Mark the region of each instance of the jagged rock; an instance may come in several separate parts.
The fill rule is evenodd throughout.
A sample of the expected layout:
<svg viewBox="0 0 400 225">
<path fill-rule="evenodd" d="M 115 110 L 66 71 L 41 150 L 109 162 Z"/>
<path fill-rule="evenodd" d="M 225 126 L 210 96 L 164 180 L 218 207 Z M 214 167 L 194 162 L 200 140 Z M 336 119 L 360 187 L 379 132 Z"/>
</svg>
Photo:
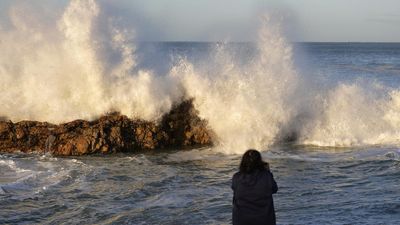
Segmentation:
<svg viewBox="0 0 400 225">
<path fill-rule="evenodd" d="M 206 121 L 202 120 L 198 117 L 198 113 L 193 106 L 192 101 L 185 101 L 173 109 L 169 113 L 164 116 L 160 125 L 162 130 L 166 132 L 167 138 L 167 144 L 174 146 L 182 146 L 205 145 L 211 142 L 211 138 L 209 128 L 208 130 Z"/>
<path fill-rule="evenodd" d="M 168 113 L 163 116 L 160 122 L 155 122 L 139 120 L 133 120 L 125 116 L 118 113 L 111 113 L 103 116 L 93 121 L 78 120 L 58 125 L 51 124 L 46 122 L 26 121 L 15 123 L 8 121 L 0 121 L 0 153 L 23 152 L 27 153 L 31 152 L 48 153 L 55 155 L 69 156 L 71 155 L 100 154 L 120 152 L 134 152 L 140 150 L 168 148 L 173 148 L 194 147 L 208 145 L 212 144 L 211 133 L 207 126 L 206 122 L 198 117 L 198 113 L 194 108 L 191 100 L 187 100 L 176 106 Z"/>
<path fill-rule="evenodd" d="M 14 152 L 18 151 L 27 152 L 42 151 L 41 147 L 45 145 L 46 140 L 48 136 L 49 129 L 56 127 L 54 125 L 47 123 L 31 121 L 24 121 L 16 123 L 0 121 L 0 152 Z"/>
</svg>

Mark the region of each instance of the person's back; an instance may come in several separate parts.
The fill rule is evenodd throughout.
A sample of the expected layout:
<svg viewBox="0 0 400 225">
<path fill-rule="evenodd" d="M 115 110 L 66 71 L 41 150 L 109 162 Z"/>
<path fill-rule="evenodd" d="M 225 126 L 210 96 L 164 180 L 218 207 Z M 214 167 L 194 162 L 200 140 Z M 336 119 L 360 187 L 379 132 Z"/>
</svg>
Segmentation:
<svg viewBox="0 0 400 225">
<path fill-rule="evenodd" d="M 250 150 L 244 154 L 242 161 L 240 171 L 234 174 L 232 181 L 232 188 L 234 192 L 233 201 L 233 215 L 232 219 L 234 225 L 239 225 L 244 224 L 248 225 L 257 224 L 275 224 L 275 213 L 272 194 L 277 192 L 278 188 L 272 174 L 266 165 L 268 165 L 261 160 L 261 155 L 257 155 L 258 151 Z M 245 157 L 252 157 L 255 153 L 256 162 L 253 160 Z M 250 163 L 256 165 L 245 165 Z M 249 153 L 249 151 L 254 151 Z"/>
</svg>

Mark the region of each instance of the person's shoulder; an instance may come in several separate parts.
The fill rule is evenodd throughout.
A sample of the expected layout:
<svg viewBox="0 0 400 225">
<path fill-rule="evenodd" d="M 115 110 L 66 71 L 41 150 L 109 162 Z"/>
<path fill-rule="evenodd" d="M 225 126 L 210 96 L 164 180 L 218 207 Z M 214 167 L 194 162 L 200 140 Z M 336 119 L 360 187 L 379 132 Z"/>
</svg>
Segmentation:
<svg viewBox="0 0 400 225">
<path fill-rule="evenodd" d="M 272 173 L 269 168 L 266 168 L 262 170 L 262 173 L 268 175 L 272 175 Z"/>
<path fill-rule="evenodd" d="M 238 179 L 238 178 L 241 174 L 239 170 L 238 172 L 234 173 L 234 176 L 233 174 L 232 179 L 235 179 L 233 180 L 237 179 Z"/>
</svg>

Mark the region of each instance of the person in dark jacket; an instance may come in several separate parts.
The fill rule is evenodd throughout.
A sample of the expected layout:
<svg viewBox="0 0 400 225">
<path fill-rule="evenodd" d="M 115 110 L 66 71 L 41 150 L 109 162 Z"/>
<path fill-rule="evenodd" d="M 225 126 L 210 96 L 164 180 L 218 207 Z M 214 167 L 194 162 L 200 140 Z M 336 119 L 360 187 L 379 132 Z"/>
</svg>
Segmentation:
<svg viewBox="0 0 400 225">
<path fill-rule="evenodd" d="M 239 171 L 233 175 L 232 181 L 233 197 L 233 206 L 232 219 L 233 225 L 275 225 L 276 221 L 274 205 L 272 195 L 278 191 L 277 185 L 267 163 L 263 161 L 260 153 L 256 150 L 250 149 L 245 152 L 241 161 Z"/>
</svg>

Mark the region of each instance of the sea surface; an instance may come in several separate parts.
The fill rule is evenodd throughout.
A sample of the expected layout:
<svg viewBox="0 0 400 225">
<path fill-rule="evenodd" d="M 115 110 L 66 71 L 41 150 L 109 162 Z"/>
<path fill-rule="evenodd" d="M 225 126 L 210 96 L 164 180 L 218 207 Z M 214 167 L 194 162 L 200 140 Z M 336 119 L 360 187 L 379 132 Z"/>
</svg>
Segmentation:
<svg viewBox="0 0 400 225">
<path fill-rule="evenodd" d="M 54 157 L 47 155 L 36 155 L 0 154 L 0 224 L 230 224 L 232 203 L 231 177 L 237 171 L 241 154 L 225 153 L 217 147 L 211 148 L 144 152 L 136 154 L 121 154 L 102 156 L 66 157 Z M 265 160 L 269 162 L 280 189 L 274 198 L 278 224 L 400 224 L 400 146 L 395 143 L 369 144 L 325 146 L 293 141 L 276 144 L 261 150 Z M 400 44 L 381 43 L 296 43 L 294 47 L 293 61 L 298 73 L 317 82 L 322 89 L 329 89 L 343 83 L 376 83 L 390 90 L 398 90 L 400 83 Z M 165 73 L 177 55 L 182 55 L 190 61 L 197 61 L 210 53 L 216 44 L 204 43 L 144 43 L 138 46 L 139 67 L 157 70 L 157 74 Z M 255 53 L 251 45 L 244 43 L 231 44 L 247 64 Z"/>
</svg>

